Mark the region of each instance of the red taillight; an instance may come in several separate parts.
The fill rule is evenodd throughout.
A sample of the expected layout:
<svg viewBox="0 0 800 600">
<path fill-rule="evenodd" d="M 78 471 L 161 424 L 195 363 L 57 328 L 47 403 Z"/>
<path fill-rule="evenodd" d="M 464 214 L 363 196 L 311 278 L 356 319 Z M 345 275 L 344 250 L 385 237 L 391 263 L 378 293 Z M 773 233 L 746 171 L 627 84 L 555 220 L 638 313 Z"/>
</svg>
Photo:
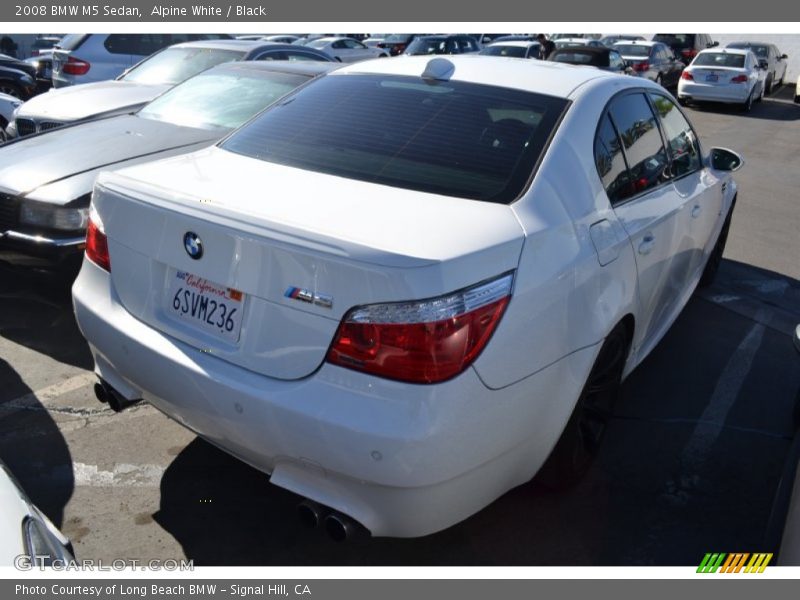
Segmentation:
<svg viewBox="0 0 800 600">
<path fill-rule="evenodd" d="M 93 262 L 105 270 L 110 272 L 111 267 L 107 241 L 107 237 L 100 227 L 96 223 L 94 219 L 90 217 L 87 228 L 86 247 L 86 256 Z"/>
<path fill-rule="evenodd" d="M 510 298 L 513 275 L 509 274 L 490 282 L 451 295 L 423 301 L 371 305 L 353 310 L 343 319 L 326 359 L 333 364 L 387 378 L 414 383 L 436 383 L 452 378 L 466 369 L 483 350 L 501 318 Z"/>
<path fill-rule="evenodd" d="M 743 75 L 738 75 L 734 77 L 731 79 L 731 83 L 744 83 L 748 81 L 748 79 L 747 75 L 741 74 Z"/>
<path fill-rule="evenodd" d="M 633 70 L 639 72 L 643 72 L 649 70 L 650 67 L 649 62 L 645 61 L 637 63 L 633 63 Z"/>
<path fill-rule="evenodd" d="M 71 75 L 84 75 L 90 70 L 90 63 L 70 56 L 62 67 L 62 72 Z"/>
<path fill-rule="evenodd" d="M 681 75 L 681 79 L 692 81 L 694 80 L 694 78 L 691 72 L 686 70 L 684 70 Z"/>
</svg>

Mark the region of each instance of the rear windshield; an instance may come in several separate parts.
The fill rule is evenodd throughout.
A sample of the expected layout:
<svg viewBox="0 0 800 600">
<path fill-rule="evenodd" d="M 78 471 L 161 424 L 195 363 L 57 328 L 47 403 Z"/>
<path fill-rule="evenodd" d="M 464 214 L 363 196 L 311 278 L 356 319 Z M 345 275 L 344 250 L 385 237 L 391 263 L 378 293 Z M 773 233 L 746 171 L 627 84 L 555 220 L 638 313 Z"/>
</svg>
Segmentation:
<svg viewBox="0 0 800 600">
<path fill-rule="evenodd" d="M 654 36 L 653 41 L 661 42 L 670 46 L 674 49 L 684 49 L 693 47 L 695 34 L 658 34 Z"/>
<path fill-rule="evenodd" d="M 578 51 L 561 51 L 554 54 L 551 58 L 552 61 L 579 65 L 582 64 L 591 65 L 600 63 L 601 61 L 599 56 L 593 53 L 582 52 Z"/>
<path fill-rule="evenodd" d="M 731 44 L 728 44 L 727 48 L 744 49 L 749 49 L 753 51 L 759 58 L 765 58 L 769 55 L 769 50 L 767 46 L 763 45 L 754 45 L 746 44 L 735 43 Z"/>
<path fill-rule="evenodd" d="M 226 150 L 270 162 L 328 174 L 402 188 L 492 202 L 509 203 L 522 193 L 549 138 L 567 104 L 566 100 L 510 89 L 454 81 L 430 83 L 414 77 L 367 75 L 333 75 L 325 77 L 275 105 L 229 137 L 221 146 Z"/>
<path fill-rule="evenodd" d="M 61 39 L 55 46 L 57 48 L 69 51 L 77 50 L 84 42 L 85 40 L 89 38 L 89 34 L 68 34 Z"/>
<path fill-rule="evenodd" d="M 243 55 L 242 51 L 206 48 L 174 47 L 165 49 L 140 63 L 120 79 L 130 82 L 159 85 L 164 84 L 177 84 L 202 71 L 221 63 L 241 59 Z"/>
<path fill-rule="evenodd" d="M 651 50 L 650 46 L 637 45 L 633 44 L 618 44 L 620 43 L 614 45 L 614 49 L 624 56 L 639 57 L 645 58 L 649 56 Z"/>
<path fill-rule="evenodd" d="M 409 34 L 393 34 L 388 36 L 384 39 L 384 43 L 404 43 L 402 44 L 408 43 L 409 39 L 412 36 Z"/>
<path fill-rule="evenodd" d="M 448 38 L 417 38 L 407 47 L 406 54 L 414 55 L 446 54 L 451 52 L 454 48 L 453 42 L 448 43 Z"/>
<path fill-rule="evenodd" d="M 732 68 L 743 68 L 745 63 L 745 56 L 737 54 L 729 54 L 728 53 L 702 53 L 698 55 L 693 62 L 693 66 L 731 67 Z"/>
<path fill-rule="evenodd" d="M 492 45 L 485 48 L 479 53 L 483 55 L 525 58 L 526 54 L 527 48 L 519 46 Z"/>
</svg>

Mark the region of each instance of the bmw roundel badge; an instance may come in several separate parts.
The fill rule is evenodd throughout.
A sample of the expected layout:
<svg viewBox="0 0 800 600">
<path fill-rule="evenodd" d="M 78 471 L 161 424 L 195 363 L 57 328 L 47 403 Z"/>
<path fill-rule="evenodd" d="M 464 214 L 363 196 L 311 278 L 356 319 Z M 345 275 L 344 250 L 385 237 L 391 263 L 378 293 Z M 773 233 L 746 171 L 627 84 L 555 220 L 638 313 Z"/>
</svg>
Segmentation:
<svg viewBox="0 0 800 600">
<path fill-rule="evenodd" d="M 191 231 L 186 233 L 183 238 L 184 248 L 189 256 L 193 259 L 197 260 L 201 258 L 203 254 L 203 245 L 201 240 L 197 234 Z"/>
</svg>

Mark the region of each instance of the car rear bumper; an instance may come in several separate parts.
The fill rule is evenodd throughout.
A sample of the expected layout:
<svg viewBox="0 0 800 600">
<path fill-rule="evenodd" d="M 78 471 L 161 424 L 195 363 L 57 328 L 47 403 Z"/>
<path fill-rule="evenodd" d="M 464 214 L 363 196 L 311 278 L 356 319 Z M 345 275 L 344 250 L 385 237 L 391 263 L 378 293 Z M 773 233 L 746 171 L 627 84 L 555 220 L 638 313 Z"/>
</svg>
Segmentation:
<svg viewBox="0 0 800 600">
<path fill-rule="evenodd" d="M 571 412 L 596 351 L 594 347 L 581 350 L 518 383 L 499 390 L 488 390 L 472 368 L 441 385 L 410 385 L 369 376 L 325 363 L 307 378 L 289 381 L 266 377 L 231 364 L 170 337 L 135 319 L 120 303 L 107 273 L 86 259 L 72 291 L 78 325 L 89 342 L 99 376 L 129 399 L 140 397 L 207 440 L 258 469 L 271 474 L 272 483 L 350 515 L 377 536 L 413 537 L 429 534 L 459 522 L 534 475 L 555 444 Z"/>
<path fill-rule="evenodd" d="M 76 269 L 79 265 L 85 246 L 85 234 L 78 235 L 70 234 L 60 237 L 27 233 L 11 230 L 0 234 L 0 261 L 19 266 L 50 269 L 59 269 L 68 265 Z"/>
<path fill-rule="evenodd" d="M 678 98 L 701 101 L 728 103 L 744 103 L 747 99 L 750 93 L 750 88 L 746 85 L 735 85 L 719 86 L 707 85 L 700 83 L 685 83 L 681 80 L 678 90 Z"/>
</svg>

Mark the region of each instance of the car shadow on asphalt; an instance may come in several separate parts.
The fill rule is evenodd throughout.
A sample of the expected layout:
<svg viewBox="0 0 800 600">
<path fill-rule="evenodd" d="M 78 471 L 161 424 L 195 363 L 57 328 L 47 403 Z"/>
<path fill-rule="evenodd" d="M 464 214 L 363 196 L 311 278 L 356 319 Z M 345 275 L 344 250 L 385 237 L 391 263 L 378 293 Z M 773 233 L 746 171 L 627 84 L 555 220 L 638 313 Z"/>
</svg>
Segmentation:
<svg viewBox="0 0 800 600">
<path fill-rule="evenodd" d="M 74 278 L 10 268 L 0 264 L 0 336 L 50 357 L 57 361 L 87 370 L 93 370 L 93 361 L 90 351 L 77 326 L 74 316 L 71 297 L 71 285 Z"/>
<path fill-rule="evenodd" d="M 202 565 L 698 565 L 705 552 L 775 551 L 764 547 L 773 501 L 793 434 L 791 416 L 800 386 L 799 360 L 785 331 L 770 321 L 776 290 L 784 295 L 800 291 L 800 283 L 790 279 L 787 287 L 764 284 L 780 276 L 730 261 L 723 261 L 718 284 L 692 298 L 670 331 L 646 360 L 627 378 L 599 455 L 584 479 L 568 491 L 549 491 L 535 480 L 512 490 L 472 517 L 442 532 L 418 539 L 361 538 L 342 544 L 329 540 L 322 529 L 304 529 L 295 513 L 300 497 L 269 484 L 266 476 L 198 438 L 188 445 L 168 467 L 162 479 L 160 509 L 153 518 L 180 543 L 187 557 Z M 747 302 L 760 301 L 762 307 L 734 306 L 726 286 L 746 286 L 755 281 Z"/>
<path fill-rule="evenodd" d="M 71 497 L 74 489 L 74 480 L 71 455 L 65 439 L 48 411 L 37 399 L 15 370 L 0 357 L 0 452 L 0 458 L 14 475 L 32 501 L 37 506 L 58 526 L 62 526 L 65 506 Z"/>
<path fill-rule="evenodd" d="M 729 104 L 708 102 L 698 104 L 694 103 L 690 104 L 691 109 L 703 112 L 712 112 L 721 114 L 740 115 L 741 117 L 774 121 L 789 122 L 800 120 L 800 104 L 793 103 L 794 91 L 794 86 L 784 85 L 770 95 L 766 95 L 762 101 L 753 103 L 751 111 L 746 113 L 738 106 Z"/>
</svg>

